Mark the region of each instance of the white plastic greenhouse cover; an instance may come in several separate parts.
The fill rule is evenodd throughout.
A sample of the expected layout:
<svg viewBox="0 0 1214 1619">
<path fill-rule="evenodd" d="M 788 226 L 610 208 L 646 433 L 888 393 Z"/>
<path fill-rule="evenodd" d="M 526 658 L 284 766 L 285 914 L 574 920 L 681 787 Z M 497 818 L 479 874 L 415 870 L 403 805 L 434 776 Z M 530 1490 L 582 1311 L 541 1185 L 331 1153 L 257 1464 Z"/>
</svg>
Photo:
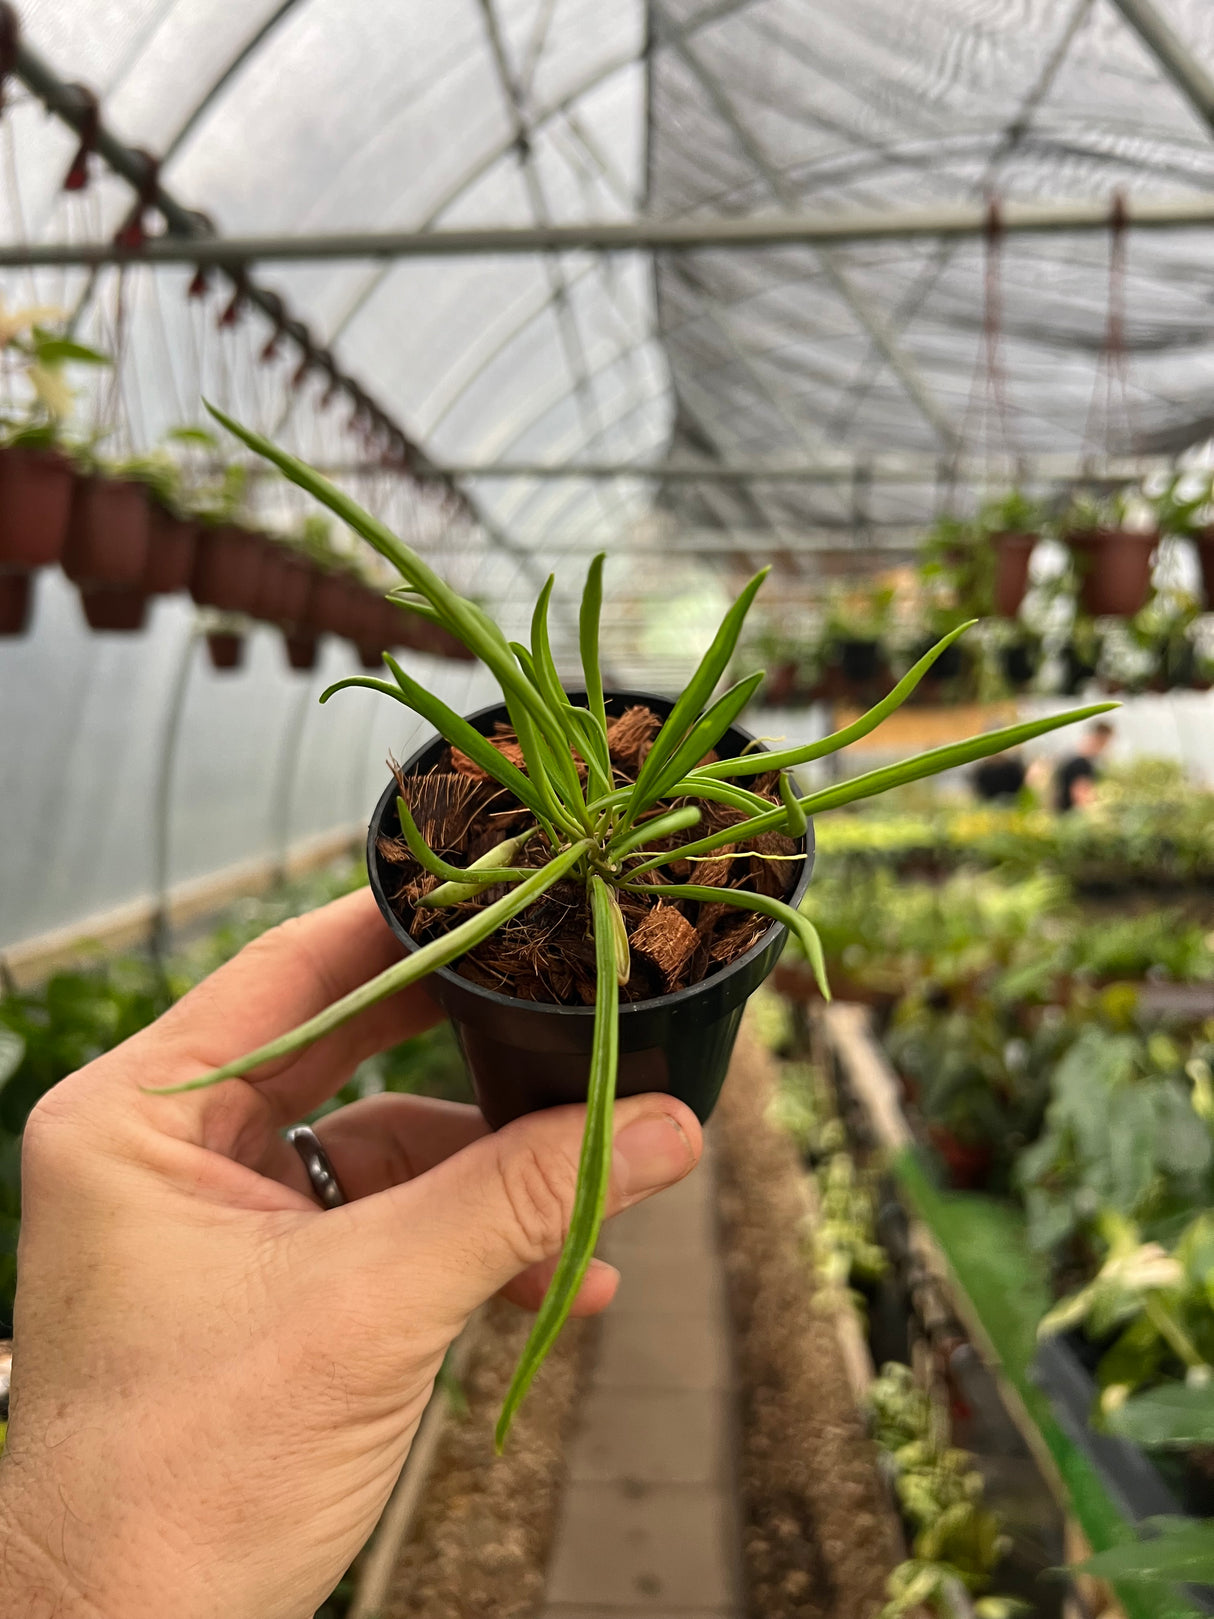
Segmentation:
<svg viewBox="0 0 1214 1619">
<path fill-rule="evenodd" d="M 1153 0 L 1196 73 L 1165 69 L 1125 16 L 1139 0 L 445 0 L 22 0 L 23 39 L 62 77 L 95 90 L 107 128 L 161 158 L 161 182 L 226 236 L 772 213 L 900 210 L 984 199 L 1082 201 L 1200 195 L 1214 186 L 1214 138 L 1198 92 L 1214 64 L 1214 9 L 1202 0 Z M 590 552 L 610 549 L 608 645 L 617 678 L 665 679 L 702 634 L 704 574 L 731 576 L 776 543 L 866 544 L 885 528 L 896 537 L 940 508 L 952 458 L 1180 451 L 1214 429 L 1214 268 L 1206 232 L 1130 233 L 1112 276 L 1113 234 L 1007 238 L 995 253 L 981 240 L 609 257 L 597 254 L 274 265 L 258 272 L 429 456 L 450 463 L 780 459 L 851 458 L 858 476 L 846 484 L 479 479 L 467 486 L 486 522 L 449 524 L 429 496 L 388 480 L 359 480 L 359 492 L 512 620 L 535 576 L 557 568 L 566 605 Z M 87 635 L 59 578 L 42 579 L 35 636 L 0 648 L 0 947 L 145 892 L 165 712 L 190 620 L 181 601 L 158 603 L 150 634 L 128 642 Z M 251 310 L 217 330 L 226 292 L 190 300 L 188 269 L 5 272 L 3 298 L 81 309 L 81 330 L 120 352 L 119 382 L 89 405 L 118 445 L 155 443 L 172 424 L 197 419 L 201 391 L 312 458 L 349 461 L 358 445 L 318 379 L 259 357 L 272 329 Z M 274 848 L 284 835 L 278 760 L 300 687 L 262 631 L 249 671 L 234 678 L 194 672 L 182 756 L 171 783 L 173 881 Z M 0 241 L 108 240 L 129 212 L 133 193 L 95 160 L 85 191 L 61 187 L 78 141 L 20 86 L 10 84 L 0 128 Z M 310 716 L 287 821 L 292 838 L 364 814 L 387 749 L 408 743 L 394 715 L 363 713 L 353 693 L 345 712 Z M 940 463 L 940 487 L 866 481 L 865 462 L 894 451 Z M 456 706 L 474 696 L 464 669 L 430 671 Z M 1125 334 L 1108 352 L 1110 292 Z M 641 620 L 655 594 L 670 610 L 656 627 Z"/>
</svg>

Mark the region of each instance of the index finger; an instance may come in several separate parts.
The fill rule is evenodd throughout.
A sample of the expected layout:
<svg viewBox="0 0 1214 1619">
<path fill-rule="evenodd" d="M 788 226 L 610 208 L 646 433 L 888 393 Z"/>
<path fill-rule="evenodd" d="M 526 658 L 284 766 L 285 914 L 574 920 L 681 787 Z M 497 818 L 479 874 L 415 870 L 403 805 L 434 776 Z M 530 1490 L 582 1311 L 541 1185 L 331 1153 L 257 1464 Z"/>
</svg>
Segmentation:
<svg viewBox="0 0 1214 1619">
<path fill-rule="evenodd" d="M 187 994 L 156 1022 L 98 1064 L 121 1074 L 122 1082 L 152 1089 L 181 1083 L 242 1056 L 295 1027 L 400 959 L 403 951 L 384 921 L 369 889 L 361 889 L 317 910 L 282 923 L 256 939 Z M 178 1110 L 156 1116 L 183 1120 L 191 1138 L 226 1152 L 242 1129 L 255 1120 L 276 1126 L 301 1118 L 335 1093 L 363 1059 L 431 1027 L 442 1015 L 419 984 L 367 1009 L 302 1052 L 259 1068 L 256 1085 L 237 1079 L 207 1090 L 154 1100 L 158 1105 L 179 1104 Z"/>
</svg>

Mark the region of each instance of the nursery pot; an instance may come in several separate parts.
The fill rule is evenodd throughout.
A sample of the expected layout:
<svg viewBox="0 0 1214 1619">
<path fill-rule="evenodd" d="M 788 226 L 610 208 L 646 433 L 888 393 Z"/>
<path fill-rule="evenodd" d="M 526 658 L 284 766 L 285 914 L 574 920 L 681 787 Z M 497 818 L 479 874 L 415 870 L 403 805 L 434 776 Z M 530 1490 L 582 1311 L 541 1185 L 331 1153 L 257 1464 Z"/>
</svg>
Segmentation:
<svg viewBox="0 0 1214 1619">
<path fill-rule="evenodd" d="M 865 684 L 875 679 L 880 671 L 880 642 L 872 639 L 849 639 L 839 642 L 839 664 L 846 681 L 856 685 Z"/>
<path fill-rule="evenodd" d="M 150 525 L 148 500 L 144 486 L 134 481 L 87 475 L 76 480 L 61 561 L 65 574 L 81 586 L 135 587 L 141 580 L 148 562 Z"/>
<path fill-rule="evenodd" d="M 234 525 L 202 529 L 198 536 L 194 564 L 190 580 L 190 591 L 196 603 L 226 611 L 251 613 L 256 605 L 265 554 L 265 543 L 262 537 Z"/>
<path fill-rule="evenodd" d="M 586 1099 L 595 1008 L 525 1001 L 478 986 L 452 968 L 441 968 L 426 979 L 427 990 L 451 1018 L 483 1114 L 495 1129 L 528 1112 Z M 703 1122 L 710 1114 L 723 1084 L 746 1001 L 772 971 L 786 941 L 786 927 L 776 922 L 741 956 L 702 982 L 657 998 L 620 1004 L 618 1096 L 664 1091 L 686 1102 Z M 419 948 L 387 898 L 399 880 L 377 850 L 380 837 L 398 834 L 396 779 L 391 780 L 377 805 L 368 830 L 367 859 L 371 887 L 387 923 L 409 953 Z M 611 717 L 640 702 L 665 719 L 673 706 L 663 698 L 642 694 L 610 694 L 605 701 Z M 406 777 L 427 771 L 439 761 L 448 744 L 437 737 L 413 755 L 402 768 Z M 504 705 L 493 705 L 468 716 L 468 722 L 484 735 L 493 735 L 495 722 L 509 720 Z M 716 746 L 720 757 L 736 757 L 752 740 L 748 732 L 734 725 Z M 806 838 L 806 860 L 787 903 L 798 905 L 810 880 L 814 851 L 812 824 Z"/>
<path fill-rule="evenodd" d="M 284 644 L 286 649 L 288 665 L 293 670 L 303 672 L 312 670 L 316 665 L 318 654 L 318 638 L 305 630 L 284 634 Z"/>
<path fill-rule="evenodd" d="M 321 570 L 315 579 L 309 598 L 305 626 L 314 633 L 328 633 L 344 638 L 352 638 L 360 626 L 359 615 L 361 588 L 355 579 L 346 574 Z"/>
<path fill-rule="evenodd" d="M 68 460 L 53 450 L 11 447 L 0 450 L 0 575 L 12 569 L 31 569 L 56 563 L 62 554 L 72 497 L 73 473 Z"/>
<path fill-rule="evenodd" d="M 995 548 L 995 566 L 993 588 L 993 604 L 995 613 L 999 616 L 1011 618 L 1016 616 L 1027 591 L 1031 556 L 1039 537 L 1035 533 L 1005 532 L 992 535 L 992 542 Z"/>
<path fill-rule="evenodd" d="M 1001 649 L 999 655 L 1000 668 L 1006 684 L 1013 690 L 1023 689 L 1031 683 L 1036 673 L 1036 660 L 1032 648 L 1024 642 L 1015 642 Z"/>
<path fill-rule="evenodd" d="M 141 584 L 143 591 L 150 595 L 169 595 L 183 591 L 188 587 L 194 563 L 198 525 L 178 517 L 153 499 L 149 504 L 149 550 Z"/>
<path fill-rule="evenodd" d="M 1077 561 L 1080 573 L 1079 596 L 1082 607 L 1093 616 L 1132 616 L 1146 603 L 1151 583 L 1151 556 L 1158 542 L 1158 534 L 1118 530 L 1096 530 L 1066 535 L 1066 541 Z"/>
<path fill-rule="evenodd" d="M 218 671 L 230 671 L 239 669 L 243 665 L 245 642 L 245 637 L 239 634 L 223 631 L 211 631 L 206 636 L 208 654 L 212 667 Z"/>
<path fill-rule="evenodd" d="M 26 634 L 32 614 L 33 594 L 33 574 L 25 571 L 6 573 L 0 570 L 0 637 L 17 637 Z"/>
<path fill-rule="evenodd" d="M 1208 611 L 1214 611 L 1214 528 L 1207 528 L 1197 535 L 1195 541 Z M 4 486 L 0 482 L 0 490 Z"/>
<path fill-rule="evenodd" d="M 146 618 L 147 598 L 141 587 L 82 585 L 79 590 L 85 619 L 92 630 L 105 632 L 132 633 L 142 630 Z"/>
</svg>

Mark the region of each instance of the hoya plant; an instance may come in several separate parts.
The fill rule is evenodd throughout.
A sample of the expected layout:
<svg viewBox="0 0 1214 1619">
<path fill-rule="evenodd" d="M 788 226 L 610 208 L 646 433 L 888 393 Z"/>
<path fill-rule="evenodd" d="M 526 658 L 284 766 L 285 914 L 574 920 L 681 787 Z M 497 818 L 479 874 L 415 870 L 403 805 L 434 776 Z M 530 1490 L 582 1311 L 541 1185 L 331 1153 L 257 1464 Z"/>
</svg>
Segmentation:
<svg viewBox="0 0 1214 1619">
<path fill-rule="evenodd" d="M 216 419 L 365 539 L 399 571 L 402 582 L 389 599 L 449 631 L 474 653 L 497 680 L 516 739 L 515 761 L 384 654 L 389 679 L 354 677 L 331 687 L 368 686 L 413 710 L 528 811 L 531 824 L 463 867 L 444 860 L 427 844 L 403 794 L 397 804 L 401 833 L 414 860 L 439 883 L 416 902 L 427 908 L 463 907 L 463 919 L 305 1024 L 179 1088 L 192 1089 L 255 1074 L 262 1065 L 297 1051 L 363 1010 L 466 955 L 564 879 L 580 886 L 594 955 L 594 1031 L 587 1089 L 587 1117 L 570 1232 L 505 1402 L 498 1429 L 499 1447 L 522 1398 L 566 1318 L 591 1260 L 604 1213 L 612 1155 L 612 1113 L 617 1069 L 620 989 L 630 977 L 630 945 L 620 898 L 726 904 L 783 924 L 801 944 L 827 994 L 821 943 L 809 921 L 784 901 L 756 891 L 667 880 L 672 862 L 695 864 L 727 848 L 754 851 L 755 841 L 777 832 L 804 844 L 809 817 L 985 756 L 1113 706 L 1102 704 L 985 734 L 805 795 L 789 773 L 864 737 L 904 701 L 937 658 L 967 626 L 959 626 L 928 654 L 866 716 L 815 744 L 717 759 L 713 751 L 759 689 L 763 676 L 755 672 L 716 696 L 766 569 L 744 586 L 631 780 L 620 786 L 611 757 L 598 641 L 604 557 L 591 562 L 578 617 L 585 700 L 567 696 L 551 652 L 548 619 L 553 579 L 542 588 L 532 617 L 530 646 L 510 642 L 487 610 L 457 593 L 415 552 L 331 483 L 266 440 L 215 411 Z M 715 807 L 718 829 L 696 834 L 703 807 Z M 768 797 L 746 785 L 755 776 L 778 781 Z M 730 824 L 720 829 L 721 805 L 731 812 Z"/>
</svg>

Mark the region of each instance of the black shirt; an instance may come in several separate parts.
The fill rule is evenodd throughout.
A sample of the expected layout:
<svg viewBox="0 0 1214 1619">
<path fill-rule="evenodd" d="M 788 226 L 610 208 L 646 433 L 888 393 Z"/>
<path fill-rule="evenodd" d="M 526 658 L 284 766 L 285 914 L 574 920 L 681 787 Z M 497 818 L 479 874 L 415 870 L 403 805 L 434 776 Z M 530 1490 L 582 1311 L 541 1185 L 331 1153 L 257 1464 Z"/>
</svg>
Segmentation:
<svg viewBox="0 0 1214 1619">
<path fill-rule="evenodd" d="M 1075 808 L 1074 786 L 1081 780 L 1095 781 L 1097 772 L 1093 761 L 1085 755 L 1076 755 L 1059 765 L 1054 777 L 1055 807 L 1059 813 Z"/>
<path fill-rule="evenodd" d="M 991 801 L 1015 798 L 1024 786 L 1026 772 L 1024 764 L 1017 758 L 1009 756 L 997 756 L 981 762 L 973 769 L 972 778 L 975 794 L 981 801 Z"/>
</svg>

